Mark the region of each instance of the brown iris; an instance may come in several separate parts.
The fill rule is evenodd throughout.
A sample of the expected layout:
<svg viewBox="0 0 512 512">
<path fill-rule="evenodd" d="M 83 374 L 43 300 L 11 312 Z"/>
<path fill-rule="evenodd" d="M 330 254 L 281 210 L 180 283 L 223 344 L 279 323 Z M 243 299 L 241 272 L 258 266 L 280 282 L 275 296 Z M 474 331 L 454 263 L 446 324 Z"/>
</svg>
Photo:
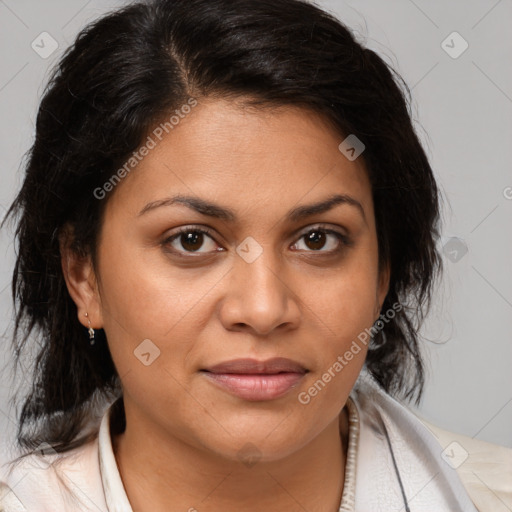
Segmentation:
<svg viewBox="0 0 512 512">
<path fill-rule="evenodd" d="M 325 245 L 326 233 L 319 231 L 313 231 L 305 235 L 304 235 L 306 243 L 308 247 L 314 250 L 320 249 Z"/>
<path fill-rule="evenodd" d="M 203 239 L 204 235 L 200 232 L 189 232 L 181 234 L 181 243 L 184 248 L 191 251 L 196 251 L 201 248 L 203 243 Z"/>
</svg>

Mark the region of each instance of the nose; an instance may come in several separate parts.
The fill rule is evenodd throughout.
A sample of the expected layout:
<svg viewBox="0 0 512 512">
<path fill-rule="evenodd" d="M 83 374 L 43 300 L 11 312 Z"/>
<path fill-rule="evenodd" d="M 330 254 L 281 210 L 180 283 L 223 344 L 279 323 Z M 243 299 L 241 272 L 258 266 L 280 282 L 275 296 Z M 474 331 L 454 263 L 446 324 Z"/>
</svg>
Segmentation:
<svg viewBox="0 0 512 512">
<path fill-rule="evenodd" d="M 275 329 L 294 329 L 298 327 L 300 319 L 300 301 L 294 289 L 293 284 L 284 272 L 278 258 L 273 257 L 270 250 L 266 249 L 256 260 L 250 263 L 239 257 L 235 258 L 234 266 L 229 274 L 226 292 L 220 307 L 220 315 L 221 321 L 227 330 L 249 331 L 260 336 L 268 335 Z"/>
</svg>

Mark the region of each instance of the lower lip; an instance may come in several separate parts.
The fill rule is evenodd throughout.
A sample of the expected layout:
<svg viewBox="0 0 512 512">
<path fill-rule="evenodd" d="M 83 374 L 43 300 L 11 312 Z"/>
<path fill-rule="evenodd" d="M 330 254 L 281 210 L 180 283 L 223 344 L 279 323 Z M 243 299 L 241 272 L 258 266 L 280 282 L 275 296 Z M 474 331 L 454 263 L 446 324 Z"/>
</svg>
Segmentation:
<svg viewBox="0 0 512 512">
<path fill-rule="evenodd" d="M 249 401 L 261 401 L 277 399 L 285 395 L 292 389 L 296 387 L 305 374 L 301 373 L 255 374 L 220 374 L 208 372 L 203 372 L 213 383 L 232 394 Z"/>
</svg>

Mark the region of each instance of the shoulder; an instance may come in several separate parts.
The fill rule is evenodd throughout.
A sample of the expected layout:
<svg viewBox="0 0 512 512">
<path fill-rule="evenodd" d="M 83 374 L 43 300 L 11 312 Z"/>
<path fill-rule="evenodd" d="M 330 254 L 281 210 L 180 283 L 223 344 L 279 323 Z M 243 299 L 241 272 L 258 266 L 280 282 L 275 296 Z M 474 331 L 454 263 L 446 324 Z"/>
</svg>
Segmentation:
<svg viewBox="0 0 512 512">
<path fill-rule="evenodd" d="M 442 457 L 450 466 L 456 470 L 468 493 L 480 512 L 496 512 L 512 510 L 512 449 L 472 438 L 467 436 L 442 429 L 418 417 L 436 439 L 442 448 Z"/>
<path fill-rule="evenodd" d="M 28 455 L 18 460 L 3 464 L 0 469 L 0 512 L 16 512 L 20 511 L 41 512 L 56 512 L 62 510 L 79 511 L 107 511 L 102 487 L 98 456 L 98 441 L 96 439 L 66 453 L 41 453 Z"/>
<path fill-rule="evenodd" d="M 401 474 L 407 486 L 409 481 L 415 482 L 423 470 L 426 476 L 434 474 L 438 483 L 436 496 L 441 498 L 448 504 L 446 510 L 457 510 L 485 512 L 510 512 L 512 508 L 512 450 L 441 429 L 424 420 L 418 412 L 385 392 L 371 376 L 362 372 L 351 395 L 358 403 L 363 426 L 366 426 L 367 436 L 372 441 L 370 452 L 366 453 L 367 458 L 375 464 L 374 452 L 382 443 L 379 439 L 389 434 L 396 458 L 400 458 L 400 468 L 404 468 Z M 427 496 L 423 503 L 426 511 L 431 503 L 431 497 Z M 415 495 L 415 503 L 417 508 L 419 495 Z M 458 503 L 455 507 L 452 500 Z"/>
</svg>

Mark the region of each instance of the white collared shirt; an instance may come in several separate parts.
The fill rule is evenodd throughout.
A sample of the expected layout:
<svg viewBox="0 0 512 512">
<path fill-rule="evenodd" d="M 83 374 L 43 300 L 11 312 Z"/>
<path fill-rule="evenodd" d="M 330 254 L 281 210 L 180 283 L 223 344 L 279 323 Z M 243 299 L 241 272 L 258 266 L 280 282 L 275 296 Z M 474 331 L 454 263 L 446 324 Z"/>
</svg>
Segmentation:
<svg viewBox="0 0 512 512">
<path fill-rule="evenodd" d="M 444 431 L 422 421 L 405 407 L 385 393 L 367 373 L 363 371 L 347 402 L 349 421 L 349 439 L 346 460 L 344 488 L 339 512 L 485 512 L 506 512 L 512 510 L 512 450 Z M 0 482 L 0 512 L 93 512 L 133 512 L 123 485 L 112 447 L 110 428 L 111 406 L 102 417 L 97 438 L 87 444 L 63 454 L 27 456 L 9 472 L 4 465 Z"/>
</svg>

